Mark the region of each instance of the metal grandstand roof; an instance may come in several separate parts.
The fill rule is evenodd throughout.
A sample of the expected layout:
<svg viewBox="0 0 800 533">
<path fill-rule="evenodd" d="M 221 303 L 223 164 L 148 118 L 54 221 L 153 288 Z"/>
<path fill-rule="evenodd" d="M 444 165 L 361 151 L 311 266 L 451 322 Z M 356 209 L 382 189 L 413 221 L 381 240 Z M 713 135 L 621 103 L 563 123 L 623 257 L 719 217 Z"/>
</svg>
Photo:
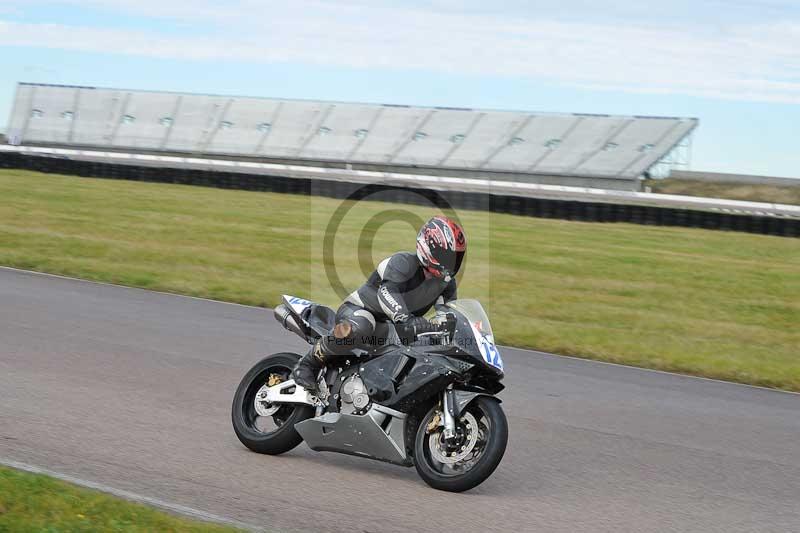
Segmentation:
<svg viewBox="0 0 800 533">
<path fill-rule="evenodd" d="M 567 114 L 280 99 L 225 96 L 21 83 L 18 87 L 8 130 L 9 139 L 16 143 L 117 148 L 154 151 L 196 153 L 280 159 L 364 163 L 396 167 L 411 166 L 531 174 L 636 178 L 660 161 L 698 125 L 695 118 Z"/>
</svg>

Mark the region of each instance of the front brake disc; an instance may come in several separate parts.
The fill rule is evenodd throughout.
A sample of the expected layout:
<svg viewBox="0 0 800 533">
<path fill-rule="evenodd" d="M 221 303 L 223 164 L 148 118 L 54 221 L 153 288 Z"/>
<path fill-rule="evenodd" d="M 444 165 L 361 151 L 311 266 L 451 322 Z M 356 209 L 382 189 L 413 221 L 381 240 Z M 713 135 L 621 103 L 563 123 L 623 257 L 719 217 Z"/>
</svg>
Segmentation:
<svg viewBox="0 0 800 533">
<path fill-rule="evenodd" d="M 471 413 L 468 412 L 463 415 L 462 421 L 467 433 L 466 440 L 463 445 L 459 449 L 452 453 L 442 449 L 445 445 L 442 441 L 442 432 L 433 433 L 428 437 L 429 441 L 429 446 L 433 459 L 441 463 L 448 464 L 454 464 L 464 459 L 471 453 L 475 446 L 479 435 L 479 429 L 477 421 Z"/>
</svg>

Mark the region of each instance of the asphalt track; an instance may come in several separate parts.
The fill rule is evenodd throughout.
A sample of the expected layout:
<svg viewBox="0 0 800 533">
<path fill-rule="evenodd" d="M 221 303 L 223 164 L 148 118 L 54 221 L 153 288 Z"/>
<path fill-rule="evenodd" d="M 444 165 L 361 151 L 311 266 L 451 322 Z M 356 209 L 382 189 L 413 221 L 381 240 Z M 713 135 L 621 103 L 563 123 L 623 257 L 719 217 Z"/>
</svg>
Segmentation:
<svg viewBox="0 0 800 533">
<path fill-rule="evenodd" d="M 242 374 L 265 353 L 301 349 L 304 345 L 277 325 L 266 310 L 0 269 L 0 461 L 30 464 L 149 499 L 197 509 L 251 525 L 279 531 L 394 532 L 421 531 L 612 532 L 643 531 L 800 532 L 800 395 L 510 349 L 503 350 L 508 375 L 502 396 L 511 427 L 507 454 L 493 477 L 470 493 L 448 494 L 427 488 L 413 470 L 336 454 L 312 452 L 303 446 L 281 457 L 260 456 L 242 448 L 231 429 L 229 415 L 231 396 Z"/>
</svg>

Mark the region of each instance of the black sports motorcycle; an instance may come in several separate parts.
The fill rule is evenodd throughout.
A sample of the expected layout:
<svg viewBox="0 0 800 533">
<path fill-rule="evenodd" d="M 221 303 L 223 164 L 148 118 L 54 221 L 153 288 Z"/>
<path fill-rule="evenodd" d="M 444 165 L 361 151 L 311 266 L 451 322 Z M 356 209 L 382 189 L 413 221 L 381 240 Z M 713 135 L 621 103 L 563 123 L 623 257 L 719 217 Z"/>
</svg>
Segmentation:
<svg viewBox="0 0 800 533">
<path fill-rule="evenodd" d="M 437 331 L 420 335 L 412 344 L 404 345 L 391 324 L 384 325 L 389 331 L 388 339 L 369 351 L 360 351 L 340 367 L 329 367 L 319 374 L 318 390 L 313 394 L 295 383 L 289 374 L 301 356 L 294 353 L 279 353 L 265 357 L 244 376 L 235 394 L 232 410 L 232 422 L 239 441 L 255 452 L 275 455 L 290 451 L 304 440 L 312 450 L 340 452 L 415 467 L 420 476 L 433 488 L 455 492 L 469 490 L 487 479 L 500 463 L 507 444 L 507 420 L 495 395 L 502 390 L 503 364 L 486 314 L 477 300 L 459 299 L 439 307 L 433 321 L 437 326 Z M 312 343 L 333 329 L 335 314 L 330 308 L 296 297 L 284 296 L 284 302 L 275 309 L 275 317 L 286 328 Z"/>
</svg>

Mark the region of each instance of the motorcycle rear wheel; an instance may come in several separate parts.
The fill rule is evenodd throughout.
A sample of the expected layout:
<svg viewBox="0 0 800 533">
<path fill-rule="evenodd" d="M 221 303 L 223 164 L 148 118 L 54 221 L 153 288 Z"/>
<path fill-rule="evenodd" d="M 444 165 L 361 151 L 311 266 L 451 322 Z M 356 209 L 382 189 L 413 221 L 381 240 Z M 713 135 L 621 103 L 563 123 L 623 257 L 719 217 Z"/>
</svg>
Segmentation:
<svg viewBox="0 0 800 533">
<path fill-rule="evenodd" d="M 302 438 L 294 428 L 294 424 L 314 416 L 314 407 L 298 404 L 280 406 L 271 416 L 260 416 L 257 412 L 255 404 L 257 391 L 271 379 L 285 381 L 301 356 L 291 353 L 280 353 L 265 357 L 249 370 L 242 379 L 235 393 L 232 406 L 232 422 L 234 430 L 241 443 L 254 452 L 272 455 L 282 454 L 296 447 L 302 442 Z M 265 430 L 263 421 L 270 417 L 276 428 L 272 430 Z"/>
<path fill-rule="evenodd" d="M 462 442 L 454 449 L 448 449 L 442 435 L 442 427 L 429 433 L 429 425 L 436 416 L 439 406 L 433 406 L 418 426 L 414 442 L 414 457 L 416 470 L 422 479 L 433 488 L 451 492 L 461 492 L 472 489 L 487 479 L 498 466 L 505 452 L 508 436 L 507 419 L 497 399 L 481 396 L 469 404 L 456 424 L 458 433 L 462 438 Z"/>
</svg>

